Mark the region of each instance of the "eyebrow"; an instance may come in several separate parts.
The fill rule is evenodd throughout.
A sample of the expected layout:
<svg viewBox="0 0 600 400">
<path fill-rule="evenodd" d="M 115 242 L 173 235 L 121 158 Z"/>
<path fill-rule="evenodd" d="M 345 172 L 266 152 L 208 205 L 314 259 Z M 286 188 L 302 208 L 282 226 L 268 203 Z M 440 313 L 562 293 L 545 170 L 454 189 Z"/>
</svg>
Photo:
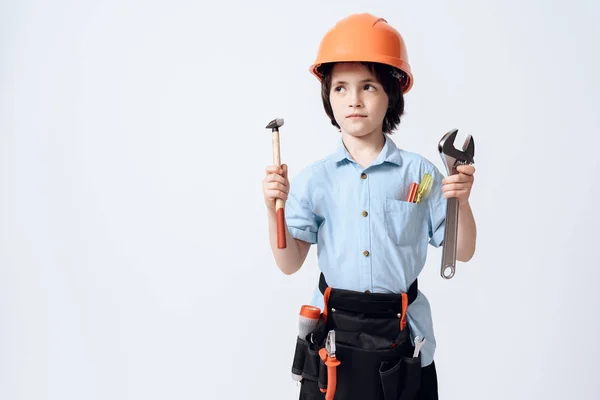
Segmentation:
<svg viewBox="0 0 600 400">
<path fill-rule="evenodd" d="M 367 78 L 362 80 L 358 83 L 376 83 L 376 80 L 372 78 Z M 347 84 L 348 82 L 340 80 L 337 80 L 332 83 L 334 84 Z"/>
</svg>

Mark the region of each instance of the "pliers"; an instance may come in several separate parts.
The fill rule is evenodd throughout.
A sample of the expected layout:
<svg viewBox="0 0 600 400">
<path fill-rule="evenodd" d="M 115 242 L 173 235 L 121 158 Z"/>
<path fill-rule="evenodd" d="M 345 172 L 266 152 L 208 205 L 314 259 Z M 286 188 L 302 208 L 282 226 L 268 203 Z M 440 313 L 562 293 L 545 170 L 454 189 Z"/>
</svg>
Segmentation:
<svg viewBox="0 0 600 400">
<path fill-rule="evenodd" d="M 458 199 L 454 197 L 447 199 L 447 206 L 442 258 L 441 272 L 441 276 L 446 279 L 451 279 L 455 273 L 457 240 L 458 218 Z M 469 134 L 464 143 L 461 151 L 456 149 L 453 145 L 459 129 L 454 129 L 445 134 L 440 141 L 438 145 L 438 149 L 441 157 L 444 162 L 448 175 L 453 175 L 458 173 L 456 167 L 460 165 L 469 165 L 474 163 L 474 155 L 475 151 L 473 137 Z"/>
<path fill-rule="evenodd" d="M 326 393 L 325 400 L 333 400 L 335 394 L 337 381 L 337 373 L 336 369 L 341 363 L 336 357 L 335 331 L 330 329 L 326 340 L 325 347 L 319 350 L 319 354 L 324 363 L 327 367 L 327 387 L 319 390 L 324 393 Z"/>
</svg>

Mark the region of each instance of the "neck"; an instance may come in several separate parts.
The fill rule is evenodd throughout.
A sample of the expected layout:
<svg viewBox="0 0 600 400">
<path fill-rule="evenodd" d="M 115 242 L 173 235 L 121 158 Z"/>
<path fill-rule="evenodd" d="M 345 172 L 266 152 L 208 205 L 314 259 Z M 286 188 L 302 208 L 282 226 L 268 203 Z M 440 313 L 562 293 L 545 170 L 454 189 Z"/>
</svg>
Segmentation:
<svg viewBox="0 0 600 400">
<path fill-rule="evenodd" d="M 360 137 L 356 137 L 348 134 L 342 131 L 342 140 L 347 150 L 352 157 L 361 167 L 365 168 L 371 164 L 379 155 L 385 143 L 386 138 L 380 129 Z"/>
</svg>

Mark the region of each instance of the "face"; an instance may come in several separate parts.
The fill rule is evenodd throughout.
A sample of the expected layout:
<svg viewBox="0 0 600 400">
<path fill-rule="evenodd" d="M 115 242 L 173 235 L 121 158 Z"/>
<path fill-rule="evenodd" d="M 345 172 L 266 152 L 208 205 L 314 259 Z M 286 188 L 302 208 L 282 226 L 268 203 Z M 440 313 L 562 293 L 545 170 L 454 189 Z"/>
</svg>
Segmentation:
<svg viewBox="0 0 600 400">
<path fill-rule="evenodd" d="M 388 97 L 382 86 L 367 67 L 359 63 L 337 63 L 332 70 L 332 80 L 330 94 L 330 102 L 335 119 L 344 134 L 361 137 L 371 134 L 380 134 L 389 102 Z"/>
</svg>

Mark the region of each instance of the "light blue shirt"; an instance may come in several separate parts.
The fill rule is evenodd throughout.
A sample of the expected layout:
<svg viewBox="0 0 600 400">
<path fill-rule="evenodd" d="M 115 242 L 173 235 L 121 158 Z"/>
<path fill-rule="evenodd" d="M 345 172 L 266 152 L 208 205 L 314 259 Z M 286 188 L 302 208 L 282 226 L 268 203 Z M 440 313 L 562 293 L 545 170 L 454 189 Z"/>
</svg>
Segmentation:
<svg viewBox="0 0 600 400">
<path fill-rule="evenodd" d="M 439 248 L 443 239 L 445 223 L 446 202 L 441 189 L 442 174 L 431 162 L 418 154 L 399 149 L 390 137 L 385 134 L 385 143 L 377 159 L 368 168 L 363 168 L 350 156 L 341 139 L 336 152 L 304 168 L 292 181 L 286 206 L 286 221 L 292 237 L 317 245 L 318 264 L 330 287 L 373 293 L 404 293 L 418 276 L 425 263 L 429 244 Z M 416 335 L 427 338 L 422 353 L 422 365 L 427 366 L 433 361 L 436 344 L 429 302 L 420 290 L 416 299 L 409 307 L 407 318 L 413 340 Z M 419 203 L 410 203 L 406 201 L 410 184 L 415 181 L 418 185 L 426 172 L 433 176 L 432 188 L 428 196 Z M 316 285 L 311 304 L 323 309 L 323 297 Z"/>
</svg>

